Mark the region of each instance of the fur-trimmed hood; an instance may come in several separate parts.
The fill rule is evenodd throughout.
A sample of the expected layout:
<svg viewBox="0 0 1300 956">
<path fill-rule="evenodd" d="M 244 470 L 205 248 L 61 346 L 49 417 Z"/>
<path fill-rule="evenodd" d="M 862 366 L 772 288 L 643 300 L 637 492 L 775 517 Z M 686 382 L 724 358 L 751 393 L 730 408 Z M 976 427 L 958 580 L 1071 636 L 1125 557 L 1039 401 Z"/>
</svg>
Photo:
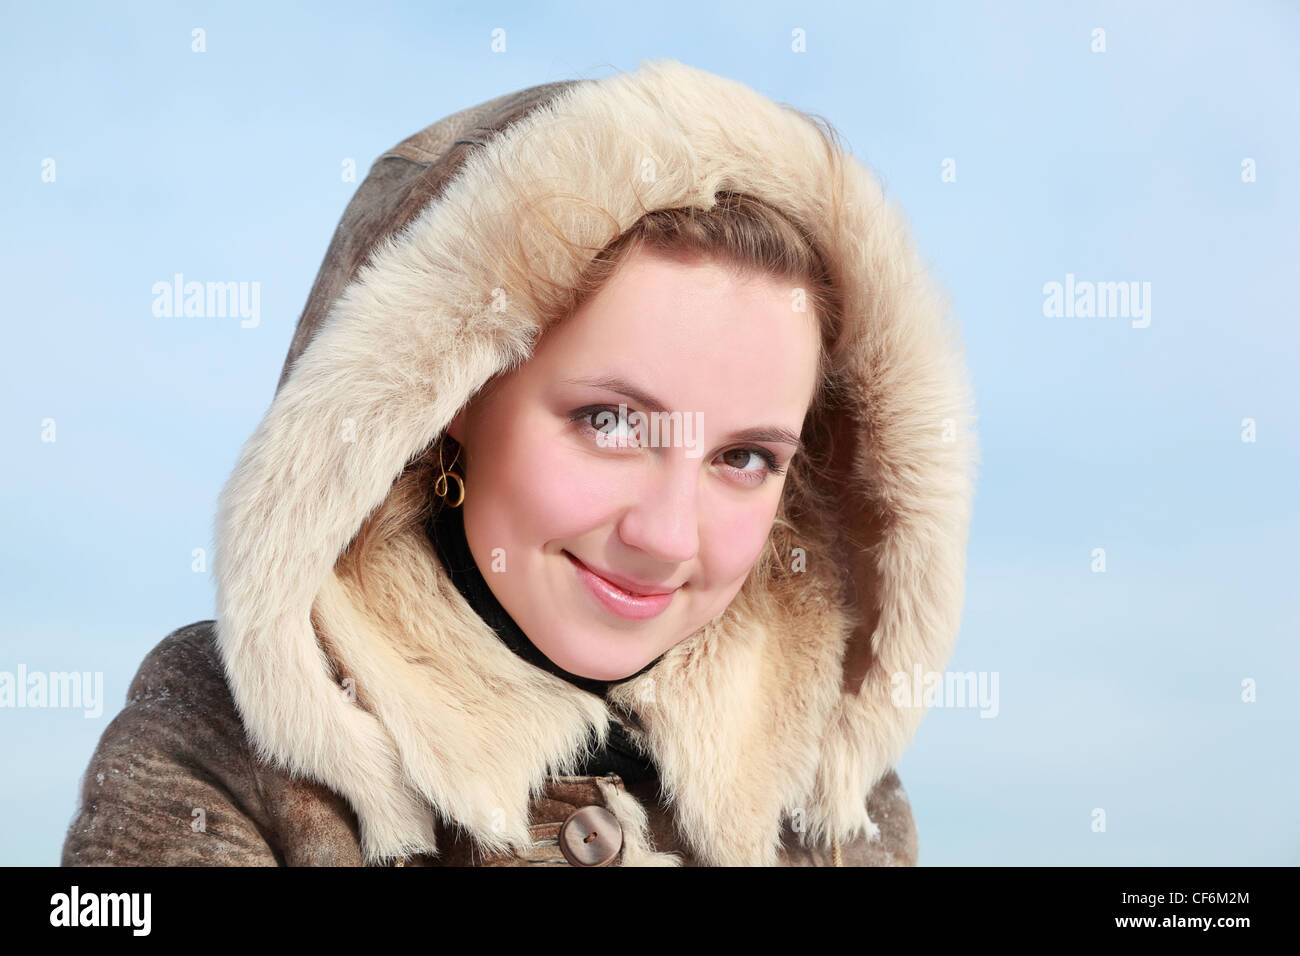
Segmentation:
<svg viewBox="0 0 1300 956">
<path fill-rule="evenodd" d="M 533 87 L 453 115 L 421 131 L 376 160 L 343 217 L 295 334 L 277 393 L 222 492 L 216 530 L 217 638 L 231 692 L 258 755 L 341 793 L 356 812 L 367 862 L 436 851 L 433 815 L 459 823 L 487 849 L 528 842 L 528 806 L 549 774 L 571 773 L 594 731 L 602 740 L 615 713 L 635 713 L 634 740 L 652 754 L 682 837 L 708 865 L 772 864 L 783 822 L 797 818 L 808 842 L 846 841 L 876 829 L 866 812 L 867 795 L 911 741 L 925 711 L 893 705 L 891 675 L 944 670 L 958 632 L 976 452 L 971 401 L 959 340 L 897 213 L 867 169 L 827 140 L 807 117 L 730 80 L 669 60 L 610 77 Z M 336 564 L 366 521 L 382 511 L 405 467 L 440 437 L 459 409 L 493 376 L 528 358 L 541 333 L 539 292 L 502 270 L 506 244 L 517 244 L 560 285 L 577 281 L 569 263 L 548 255 L 555 238 L 533 223 L 521 198 L 541 188 L 574 201 L 548 211 L 568 239 L 599 250 L 649 209 L 709 205 L 721 188 L 747 192 L 777 207 L 812 231 L 840 286 L 846 326 L 832 356 L 849 402 L 823 432 L 831 463 L 819 480 L 833 506 L 795 520 L 789 540 L 804 550 L 797 586 L 770 593 L 751 576 L 726 612 L 602 699 L 528 663 L 509 650 L 452 586 L 420 526 L 395 530 L 371 557 L 383 593 L 362 593 L 336 572 Z M 652 159 L 655 177 L 632 174 Z M 503 311 L 493 290 L 510 290 Z"/>
</svg>

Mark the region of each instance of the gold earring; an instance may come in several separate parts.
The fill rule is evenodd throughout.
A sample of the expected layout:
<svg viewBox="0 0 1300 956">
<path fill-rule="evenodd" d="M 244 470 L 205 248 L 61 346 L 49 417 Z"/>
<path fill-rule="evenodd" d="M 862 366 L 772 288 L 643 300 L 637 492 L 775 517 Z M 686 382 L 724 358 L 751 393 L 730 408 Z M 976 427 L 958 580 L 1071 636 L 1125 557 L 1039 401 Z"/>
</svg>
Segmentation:
<svg viewBox="0 0 1300 956">
<path fill-rule="evenodd" d="M 465 488 L 463 479 L 453 471 L 448 471 L 442 464 L 442 445 L 440 442 L 439 449 L 440 474 L 435 482 L 434 491 L 450 507 L 455 508 L 462 505 L 465 495 Z M 448 501 L 449 479 L 454 479 L 458 486 L 458 494 L 455 501 Z M 460 457 L 458 447 L 456 458 Z M 456 459 L 453 459 L 452 466 L 454 466 Z"/>
</svg>

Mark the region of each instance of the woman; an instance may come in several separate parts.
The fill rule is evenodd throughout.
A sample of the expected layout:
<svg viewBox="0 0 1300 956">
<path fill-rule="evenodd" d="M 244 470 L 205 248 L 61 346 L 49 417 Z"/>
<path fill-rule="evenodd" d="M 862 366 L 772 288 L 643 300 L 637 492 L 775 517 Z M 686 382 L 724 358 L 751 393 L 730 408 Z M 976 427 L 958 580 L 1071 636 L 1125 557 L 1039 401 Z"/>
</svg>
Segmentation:
<svg viewBox="0 0 1300 956">
<path fill-rule="evenodd" d="M 92 759 L 62 856 L 65 864 L 881 865 L 916 862 L 916 831 L 894 767 L 924 713 L 893 702 L 894 675 L 943 670 L 958 632 L 976 442 L 960 348 L 898 218 L 869 174 L 837 145 L 833 131 L 736 83 L 668 60 L 609 78 L 538 86 L 447 117 L 379 158 L 346 211 L 296 331 L 276 396 L 222 494 L 217 524 L 218 619 L 177 631 L 150 653 Z"/>
</svg>

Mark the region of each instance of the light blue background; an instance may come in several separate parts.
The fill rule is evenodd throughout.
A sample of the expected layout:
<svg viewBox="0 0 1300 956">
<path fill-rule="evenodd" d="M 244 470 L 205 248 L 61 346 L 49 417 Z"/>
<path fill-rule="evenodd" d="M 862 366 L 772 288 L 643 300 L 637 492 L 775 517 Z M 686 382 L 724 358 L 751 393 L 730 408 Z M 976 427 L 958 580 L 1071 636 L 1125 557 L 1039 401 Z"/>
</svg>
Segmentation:
<svg viewBox="0 0 1300 956">
<path fill-rule="evenodd" d="M 642 58 L 677 58 L 829 118 L 907 212 L 919 245 L 954 301 L 975 385 L 982 457 L 972 530 L 963 632 L 950 668 L 999 673 L 999 717 L 983 720 L 975 709 L 932 710 L 899 768 L 919 825 L 922 864 L 1294 864 L 1300 861 L 1297 680 L 1300 676 L 1300 444 L 1297 310 L 1300 16 L 1292 3 L 1104 3 L 730 4 L 605 2 L 534 9 L 534 4 L 7 4 L 0 16 L 0 182 L 4 316 L 1 669 L 103 671 L 107 703 L 98 721 L 71 710 L 0 710 L 0 864 L 56 864 L 80 776 L 143 655 L 173 629 L 215 614 L 211 575 L 191 572 L 191 550 L 210 547 L 216 499 L 240 448 L 267 410 L 295 322 L 353 184 L 340 181 L 341 161 L 355 158 L 360 176 L 385 148 L 449 112 L 534 83 L 635 68 Z M 174 275 L 261 282 L 261 325 L 245 330 L 236 318 L 154 318 L 151 286 Z M 1151 327 L 1135 330 L 1125 318 L 1044 318 L 1042 286 L 1070 272 L 1080 279 L 1152 283 Z M 494 27 L 507 29 L 507 53 L 489 52 Z M 207 53 L 190 52 L 194 26 L 207 29 Z M 1093 27 L 1106 29 L 1107 52 L 1089 52 Z M 791 52 L 791 30 L 807 30 L 807 53 Z M 1258 182 L 1241 182 L 1242 158 L 1257 161 Z M 43 158 L 57 160 L 57 182 L 40 181 Z M 57 443 L 40 441 L 43 419 L 57 420 Z M 943 158 L 956 159 L 957 182 L 940 181 Z M 1095 547 L 1106 548 L 1107 572 L 1089 570 Z M 1257 681 L 1258 702 L 1240 701 L 1244 678 Z M 1258 441 L 1242 443 L 1242 419 L 1257 422 Z M 1106 833 L 1091 831 L 1093 808 L 1107 811 Z"/>
</svg>

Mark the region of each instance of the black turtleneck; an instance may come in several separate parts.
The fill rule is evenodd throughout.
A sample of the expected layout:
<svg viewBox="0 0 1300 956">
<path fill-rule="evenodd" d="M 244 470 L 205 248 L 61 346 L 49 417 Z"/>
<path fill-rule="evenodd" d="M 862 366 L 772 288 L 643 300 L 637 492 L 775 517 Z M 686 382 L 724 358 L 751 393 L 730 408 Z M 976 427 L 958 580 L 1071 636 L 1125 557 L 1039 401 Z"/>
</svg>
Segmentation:
<svg viewBox="0 0 1300 956">
<path fill-rule="evenodd" d="M 603 698 L 610 687 L 645 672 L 658 662 L 658 658 L 636 673 L 618 681 L 604 681 L 586 678 L 566 672 L 543 654 L 528 638 L 497 600 L 480 571 L 469 548 L 463 524 L 463 509 L 442 506 L 428 523 L 426 529 L 436 552 L 453 583 L 468 603 L 516 655 L 534 665 L 580 688 Z M 581 775 L 618 774 L 626 783 L 656 777 L 658 772 L 652 761 L 638 752 L 617 720 L 612 720 L 606 745 L 596 750 L 594 732 L 590 747 L 596 751 L 589 755 L 575 772 Z"/>
</svg>

